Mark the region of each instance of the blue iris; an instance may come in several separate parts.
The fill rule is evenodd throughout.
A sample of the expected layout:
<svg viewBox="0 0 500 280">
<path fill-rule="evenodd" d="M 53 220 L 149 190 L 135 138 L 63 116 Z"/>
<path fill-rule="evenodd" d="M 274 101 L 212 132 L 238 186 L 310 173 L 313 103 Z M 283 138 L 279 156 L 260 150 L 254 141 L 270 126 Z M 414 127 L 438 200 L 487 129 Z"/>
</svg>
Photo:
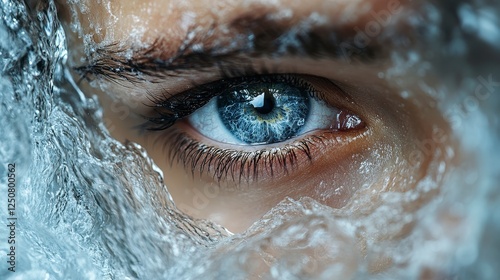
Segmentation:
<svg viewBox="0 0 500 280">
<path fill-rule="evenodd" d="M 237 85 L 218 97 L 217 102 L 219 117 L 230 133 L 243 142 L 250 144 L 268 144 L 281 142 L 296 136 L 299 131 L 304 124 L 309 113 L 310 102 L 310 98 L 308 94 L 303 88 L 294 86 L 286 82 L 260 82 L 256 83 L 249 83 Z"/>
</svg>

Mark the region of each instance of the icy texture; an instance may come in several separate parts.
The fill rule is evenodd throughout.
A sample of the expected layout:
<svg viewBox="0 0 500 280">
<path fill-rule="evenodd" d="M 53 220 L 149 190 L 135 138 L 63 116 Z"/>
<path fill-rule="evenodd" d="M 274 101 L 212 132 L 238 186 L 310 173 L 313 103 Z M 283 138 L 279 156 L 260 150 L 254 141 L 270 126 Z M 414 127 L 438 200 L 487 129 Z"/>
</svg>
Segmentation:
<svg viewBox="0 0 500 280">
<path fill-rule="evenodd" d="M 5 225 L 0 227 L 0 279 L 244 279 L 261 277 L 265 279 L 319 279 L 380 278 L 415 279 L 426 276 L 425 271 L 439 272 L 443 276 L 458 276 L 462 279 L 493 279 L 500 274 L 500 257 L 499 174 L 500 160 L 497 152 L 500 136 L 498 87 L 488 97 L 472 95 L 481 78 L 499 80 L 498 63 L 484 64 L 484 60 L 498 61 L 498 7 L 455 3 L 449 7 L 424 6 L 428 18 L 409 17 L 408 22 L 417 26 L 426 24 L 421 34 L 436 45 L 426 48 L 443 51 L 433 58 L 443 84 L 440 89 L 422 83 L 421 87 L 438 100 L 444 99 L 443 93 L 453 92 L 453 98 L 437 104 L 449 118 L 461 150 L 447 153 L 460 153 L 470 164 L 459 164 L 443 176 L 444 163 L 436 159 L 431 165 L 432 172 L 411 192 L 382 194 L 382 204 L 366 208 L 370 203 L 370 196 L 361 196 L 344 210 L 334 210 L 308 199 L 283 201 L 244 234 L 231 236 L 224 229 L 207 222 L 191 220 L 175 209 L 161 180 L 161 174 L 141 148 L 134 144 L 123 146 L 108 135 L 101 119 L 102 112 L 96 100 L 86 98 L 74 87 L 63 65 L 66 54 L 63 32 L 57 20 L 53 3 L 39 4 L 29 12 L 22 2 L 3 0 L 1 4 L 0 39 L 0 160 L 0 191 L 2 224 L 6 215 L 3 201 L 6 197 L 6 163 L 16 162 L 18 179 L 17 273 L 7 271 L 5 261 L 7 249 Z M 420 71 L 428 68 L 417 53 L 394 53 L 393 58 L 396 66 L 381 75 L 398 82 L 406 71 Z M 439 23 L 447 21 L 455 10 L 464 29 L 442 37 Z M 436 196 L 429 204 L 414 212 L 402 206 L 430 195 Z M 479 50 L 488 50 L 491 58 L 475 57 Z M 473 32 L 487 28 L 492 36 Z M 445 187 L 438 193 L 435 187 L 442 181 Z M 413 228 L 408 234 L 400 235 L 407 228 Z M 410 97 L 412 92 L 404 92 L 401 96 Z"/>
</svg>

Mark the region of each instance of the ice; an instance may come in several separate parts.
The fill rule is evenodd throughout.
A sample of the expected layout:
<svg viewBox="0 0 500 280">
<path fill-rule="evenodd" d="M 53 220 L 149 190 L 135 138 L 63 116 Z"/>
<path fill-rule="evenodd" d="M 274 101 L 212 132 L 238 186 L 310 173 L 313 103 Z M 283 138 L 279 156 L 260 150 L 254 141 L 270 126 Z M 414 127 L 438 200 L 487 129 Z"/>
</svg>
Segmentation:
<svg viewBox="0 0 500 280">
<path fill-rule="evenodd" d="M 2 224 L 0 232 L 0 279 L 244 279 L 260 277 L 264 279 L 403 279 L 420 279 L 430 271 L 439 271 L 445 276 L 455 276 L 465 279 L 493 279 L 500 274 L 498 263 L 500 256 L 499 176 L 500 160 L 497 152 L 500 136 L 498 113 L 500 102 L 498 86 L 488 95 L 474 95 L 479 84 L 485 91 L 488 79 L 500 80 L 496 67 L 479 68 L 479 58 L 463 69 L 464 79 L 457 79 L 457 68 L 433 73 L 447 82 L 439 89 L 425 83 L 426 92 L 437 95 L 454 91 L 453 97 L 437 104 L 453 124 L 453 132 L 461 150 L 449 150 L 448 155 L 458 153 L 469 160 L 452 167 L 443 165 L 437 154 L 432 167 L 435 171 L 419 182 L 417 189 L 403 193 L 385 193 L 381 205 L 370 205 L 370 195 L 358 195 L 345 209 L 331 209 L 310 199 L 284 200 L 243 234 L 231 234 L 221 227 L 208 221 L 193 220 L 176 209 L 162 181 L 162 174 L 139 145 L 132 143 L 122 145 L 110 137 L 102 121 L 102 110 L 97 100 L 80 94 L 63 64 L 67 55 L 64 36 L 52 1 L 41 1 L 29 10 L 21 1 L 2 0 L 0 19 L 0 160 L 0 199 Z M 17 168 L 17 200 L 16 273 L 7 270 L 6 211 L 4 201 L 7 197 L 6 163 L 15 163 Z M 466 30 L 487 28 L 495 37 L 485 37 L 485 31 L 463 41 L 470 45 L 485 42 L 498 46 L 498 18 L 482 5 L 474 3 L 459 9 Z M 421 68 L 422 73 L 429 73 L 428 64 L 421 62 L 419 54 L 394 54 L 395 67 L 382 74 L 381 78 L 398 80 L 406 72 Z M 437 70 L 445 70 L 456 64 L 468 65 L 467 57 L 443 57 Z M 437 196 L 424 207 L 410 211 L 403 206 L 429 196 Z M 434 22 L 439 22 L 440 13 L 435 6 L 425 6 Z M 427 36 L 440 36 L 438 26 L 429 26 Z M 434 40 L 435 45 L 445 50 L 447 41 Z M 443 181 L 444 188 L 437 193 L 435 185 Z M 418 26 L 420 19 L 409 17 Z M 470 106 L 474 100 L 478 106 Z"/>
</svg>

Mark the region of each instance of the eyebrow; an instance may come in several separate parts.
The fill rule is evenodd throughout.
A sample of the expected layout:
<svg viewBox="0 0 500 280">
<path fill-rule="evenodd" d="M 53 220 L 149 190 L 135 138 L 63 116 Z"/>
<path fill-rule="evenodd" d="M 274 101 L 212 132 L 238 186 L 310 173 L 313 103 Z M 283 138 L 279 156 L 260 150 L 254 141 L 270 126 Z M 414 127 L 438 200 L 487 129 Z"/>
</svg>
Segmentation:
<svg viewBox="0 0 500 280">
<path fill-rule="evenodd" d="M 139 82 L 144 80 L 148 77 L 161 78 L 178 75 L 186 71 L 202 71 L 211 70 L 215 67 L 224 71 L 230 71 L 233 65 L 249 65 L 253 58 L 266 57 L 270 58 L 293 57 L 301 57 L 315 59 L 322 59 L 326 58 L 349 62 L 372 63 L 384 57 L 387 46 L 377 40 L 371 40 L 366 44 L 360 44 L 358 36 L 360 30 L 349 26 L 342 26 L 331 24 L 319 25 L 305 21 L 300 22 L 292 25 L 268 18 L 266 15 L 254 16 L 250 13 L 238 17 L 229 24 L 230 29 L 236 31 L 235 40 L 237 46 L 229 47 L 212 43 L 222 38 L 215 35 L 202 36 L 198 34 L 216 34 L 216 27 L 212 26 L 205 33 L 201 33 L 197 30 L 189 32 L 179 48 L 174 53 L 164 53 L 170 48 L 168 38 L 158 38 L 148 47 L 134 50 L 131 46 L 122 46 L 119 42 L 97 47 L 86 65 L 74 68 L 84 80 L 93 77 L 103 78 L 111 81 L 126 80 L 132 82 Z"/>
</svg>

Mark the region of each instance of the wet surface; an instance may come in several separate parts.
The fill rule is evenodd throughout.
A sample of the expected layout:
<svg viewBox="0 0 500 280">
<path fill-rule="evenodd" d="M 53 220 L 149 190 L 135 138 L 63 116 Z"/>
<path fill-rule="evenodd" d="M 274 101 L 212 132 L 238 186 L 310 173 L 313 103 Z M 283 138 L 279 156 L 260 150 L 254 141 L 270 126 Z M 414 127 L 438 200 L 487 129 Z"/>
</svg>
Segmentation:
<svg viewBox="0 0 500 280">
<path fill-rule="evenodd" d="M 67 53 L 64 33 L 58 21 L 53 3 L 41 5 L 28 14 L 25 5 L 16 1 L 3 1 L 1 5 L 0 38 L 0 128 L 0 174 L 5 174 L 8 163 L 16 163 L 17 191 L 16 273 L 9 272 L 5 260 L 0 267 L 0 278 L 32 279 L 44 277 L 51 279 L 162 279 L 235 278 L 294 279 L 315 278 L 320 279 L 377 278 L 412 278 L 441 275 L 493 280 L 500 272 L 495 262 L 500 256 L 500 218 L 497 213 L 499 202 L 499 158 L 493 154 L 499 141 L 500 122 L 497 109 L 500 104 L 497 67 L 480 58 L 471 62 L 459 52 L 451 65 L 435 57 L 435 67 L 443 70 L 439 87 L 420 85 L 433 97 L 452 125 L 453 136 L 459 143 L 457 150 L 449 149 L 443 153 L 461 155 L 460 162 L 451 168 L 437 159 L 429 165 L 432 170 L 414 189 L 404 193 L 390 192 L 381 195 L 381 203 L 364 212 L 362 206 L 371 196 L 359 196 L 344 209 L 333 209 L 306 198 L 297 201 L 286 198 L 243 234 L 233 235 L 211 222 L 194 220 L 176 210 L 163 183 L 162 174 L 138 144 L 123 145 L 110 137 L 102 121 L 102 110 L 98 102 L 81 94 L 64 65 Z M 493 35 L 499 33 L 498 17 L 487 10 L 499 8 L 473 4 L 457 5 L 466 30 L 487 26 Z M 498 60 L 500 39 L 479 33 L 477 37 L 470 32 L 458 32 L 447 46 L 443 40 L 435 40 L 444 51 L 464 48 L 474 51 L 478 45 L 485 46 Z M 422 56 L 409 55 L 382 75 L 400 77 Z M 7 177 L 0 177 L 0 200 L 7 200 Z M 433 195 L 425 206 L 415 210 L 407 205 Z M 0 241 L 0 254 L 3 261 L 9 250 L 7 241 Z M 1 202 L 0 217 L 7 219 L 7 210 Z M 437 24 L 434 30 L 436 38 L 442 38 Z M 438 7 L 429 5 L 425 8 L 438 13 Z M 0 236 L 9 236 L 3 225 Z M 464 68 L 448 68 L 460 63 Z M 457 80 L 455 76 L 472 77 Z"/>
</svg>

